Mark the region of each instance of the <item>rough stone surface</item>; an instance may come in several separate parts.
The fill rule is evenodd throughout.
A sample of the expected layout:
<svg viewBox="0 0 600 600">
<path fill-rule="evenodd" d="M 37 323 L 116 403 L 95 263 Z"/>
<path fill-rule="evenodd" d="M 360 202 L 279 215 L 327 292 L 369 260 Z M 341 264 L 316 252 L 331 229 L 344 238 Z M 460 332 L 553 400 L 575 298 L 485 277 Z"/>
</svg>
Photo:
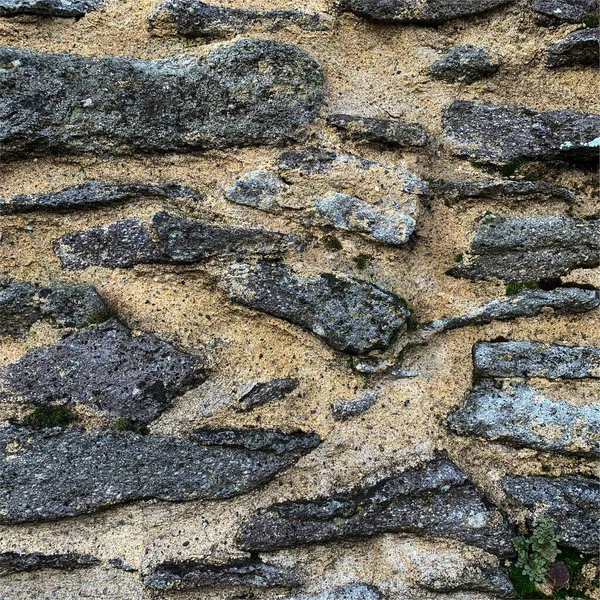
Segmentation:
<svg viewBox="0 0 600 600">
<path fill-rule="evenodd" d="M 87 152 L 114 154 L 133 152 L 181 152 L 294 141 L 304 137 L 306 127 L 317 115 L 323 96 L 323 75 L 317 63 L 302 51 L 294 46 L 268 40 L 242 39 L 214 50 L 204 57 L 152 61 L 115 57 L 91 58 L 65 54 L 47 54 L 10 47 L 0 48 L 0 120 L 0 157 L 4 160 L 34 155 L 69 154 Z M 34 100 L 44 96 L 44 106 Z"/>
<path fill-rule="evenodd" d="M 123 417 L 142 423 L 152 420 L 164 411 L 175 398 L 206 379 L 207 374 L 203 358 L 178 351 L 172 346 L 149 333 L 133 332 L 117 321 L 111 320 L 99 325 L 95 325 L 65 337 L 55 345 L 31 350 L 18 360 L 0 368 L 0 400 L 4 402 L 20 402 L 37 405 L 46 405 L 55 403 L 80 404 L 112 417 Z"/>
<path fill-rule="evenodd" d="M 340 131 L 343 138 L 361 141 L 378 143 L 394 147 L 423 147 L 427 142 L 427 134 L 423 126 L 417 123 L 409 123 L 397 120 L 372 118 L 343 114 L 333 114 L 327 117 L 327 122 Z"/>
<path fill-rule="evenodd" d="M 592 65 L 598 68 L 600 61 L 600 29 L 584 29 L 573 32 L 562 39 L 548 46 L 546 50 L 546 63 L 550 68 L 581 65 Z"/>
<path fill-rule="evenodd" d="M 245 388 L 237 400 L 239 404 L 236 410 L 245 411 L 249 411 L 259 406 L 275 401 L 280 400 L 298 387 L 299 382 L 296 378 L 287 378 L 274 379 L 270 381 L 253 383 L 249 386 Z"/>
<path fill-rule="evenodd" d="M 62 554 L 22 553 L 12 552 L 4 552 L 0 554 L 0 577 L 16 573 L 46 569 L 57 569 L 66 570 L 90 567 L 98 565 L 101 561 L 93 555 L 72 553 Z"/>
<path fill-rule="evenodd" d="M 2 454 L 0 465 L 0 523 L 7 524 L 60 518 L 93 512 L 115 504 L 153 498 L 169 501 L 227 498 L 248 492 L 269 480 L 277 473 L 293 464 L 304 454 L 318 444 L 318 436 L 296 432 L 288 435 L 289 452 L 256 451 L 211 443 L 207 445 L 182 438 L 158 435 L 140 435 L 136 433 L 99 430 L 88 433 L 78 429 L 56 430 L 37 430 L 5 425 L 0 428 L 0 447 Z"/>
<path fill-rule="evenodd" d="M 489 104 L 481 104 L 469 101 L 456 100 L 446 109 L 443 119 L 444 137 L 451 149 L 460 156 L 501 165 L 529 159 L 545 160 L 550 159 L 562 159 L 580 162 L 592 162 L 597 160 L 599 146 L 600 115 L 579 113 L 571 110 L 561 110 L 538 112 L 524 106 Z"/>
<path fill-rule="evenodd" d="M 435 62 L 429 67 L 428 72 L 433 78 L 445 81 L 450 83 L 461 82 L 468 84 L 472 83 L 483 78 L 491 76 L 498 71 L 500 64 L 500 57 L 492 54 L 485 49 L 470 45 L 461 45 L 453 48 L 449 51 L 439 60 Z"/>
<path fill-rule="evenodd" d="M 600 3 L 596 0 L 533 0 L 533 9 L 539 14 L 550 18 L 548 22 L 556 21 L 572 23 L 579 23 L 583 21 L 586 16 L 596 14 L 600 12 Z"/>
<path fill-rule="evenodd" d="M 378 400 L 378 396 L 372 392 L 366 391 L 361 394 L 359 398 L 354 400 L 342 400 L 335 403 L 331 407 L 333 418 L 337 421 L 344 421 L 352 417 L 363 413 L 373 406 Z"/>
<path fill-rule="evenodd" d="M 103 5 L 105 0 L 0 0 L 0 17 L 10 17 L 20 15 L 35 15 L 47 17 L 60 17 L 67 18 L 72 17 L 79 18 L 84 16 L 88 13 L 100 9 Z"/>
<path fill-rule="evenodd" d="M 596 479 L 591 479 L 578 476 L 554 477 L 530 476 L 505 476 L 502 482 L 503 489 L 512 500 L 528 509 L 529 520 L 534 521 L 544 518 L 552 522 L 560 543 L 584 553 L 596 555 L 600 541 L 600 530 L 597 525 L 600 519 L 600 482 Z"/>
<path fill-rule="evenodd" d="M 419 469 L 412 469 L 367 488 L 358 488 L 346 494 L 303 501 L 295 501 L 276 504 L 256 514 L 243 526 L 238 535 L 238 541 L 245 550 L 254 552 L 269 551 L 297 545 L 364 537 L 389 532 L 399 532 L 427 536 L 453 538 L 503 556 L 510 556 L 513 552 L 511 543 L 512 531 L 502 514 L 486 502 L 464 473 L 448 460 L 434 461 Z"/>
<path fill-rule="evenodd" d="M 384 348 L 390 345 L 398 335 L 406 330 L 409 311 L 399 297 L 370 283 L 353 279 L 342 279 L 331 274 L 325 274 L 312 278 L 300 277 L 285 265 L 260 262 L 256 265 L 240 264 L 232 267 L 224 274 L 223 281 L 225 289 L 235 302 L 285 320 L 315 333 L 334 349 L 352 354 L 361 354 L 377 348 Z"/>
<path fill-rule="evenodd" d="M 490 567 L 476 564 L 472 564 L 458 572 L 454 572 L 450 569 L 442 578 L 438 572 L 433 570 L 419 581 L 419 587 L 438 593 L 477 592 L 490 593 L 495 598 L 515 598 L 515 591 L 507 570 L 501 567 Z"/>
<path fill-rule="evenodd" d="M 288 186 L 279 176 L 271 171 L 251 171 L 235 181 L 233 186 L 226 191 L 226 198 L 231 201 L 238 204 L 249 206 L 268 212 L 276 213 L 281 211 L 281 207 L 278 202 L 278 196 L 284 192 Z"/>
<path fill-rule="evenodd" d="M 380 591 L 373 586 L 358 583 L 356 584 L 350 584 L 334 588 L 315 594 L 304 594 L 292 597 L 287 597 L 283 600 L 383 600 L 384 598 Z"/>
</svg>

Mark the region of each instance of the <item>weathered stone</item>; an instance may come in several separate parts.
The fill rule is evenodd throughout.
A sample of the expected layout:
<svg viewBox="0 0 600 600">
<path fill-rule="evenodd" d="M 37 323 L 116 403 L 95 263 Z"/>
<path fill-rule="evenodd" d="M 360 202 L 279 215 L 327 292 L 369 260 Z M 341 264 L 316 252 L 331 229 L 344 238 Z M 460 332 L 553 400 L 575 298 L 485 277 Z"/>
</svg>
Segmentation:
<svg viewBox="0 0 600 600">
<path fill-rule="evenodd" d="M 600 265 L 600 219 L 588 220 L 563 217 L 502 217 L 488 214 L 477 223 L 474 237 L 468 254 L 465 255 L 465 260 L 448 272 L 451 276 L 480 280 L 494 277 L 512 282 L 527 282 L 558 278 L 577 268 L 594 268 Z"/>
<path fill-rule="evenodd" d="M 296 46 L 268 40 L 243 39 L 215 49 L 205 56 L 180 59 L 142 60 L 118 57 L 91 58 L 66 54 L 47 54 L 16 48 L 0 47 L 0 156 L 4 160 L 34 155 L 96 153 L 116 154 L 134 152 L 185 152 L 218 148 L 290 142 L 304 137 L 306 126 L 317 116 L 323 97 L 323 74 L 318 64 Z"/>
<path fill-rule="evenodd" d="M 237 410 L 244 411 L 249 411 L 259 406 L 281 399 L 296 389 L 299 384 L 299 380 L 292 378 L 282 378 L 264 382 L 260 382 L 254 383 L 244 389 L 241 395 L 237 400 L 238 403 Z"/>
<path fill-rule="evenodd" d="M 462 435 L 472 435 L 502 442 L 519 447 L 528 447 L 543 451 L 578 455 L 591 458 L 600 456 L 599 448 L 600 440 L 600 404 L 574 405 L 564 400 L 559 401 L 548 398 L 541 391 L 522 383 L 508 383 L 484 380 L 475 385 L 468 395 L 464 405 L 448 417 L 448 424 L 451 429 Z"/>
<path fill-rule="evenodd" d="M 484 49 L 471 45 L 461 45 L 453 48 L 444 55 L 443 58 L 435 62 L 429 67 L 428 72 L 433 78 L 452 83 L 459 81 L 469 84 L 486 77 L 489 77 L 497 72 L 501 63 L 499 56 L 491 53 Z"/>
<path fill-rule="evenodd" d="M 324 14 L 294 10 L 267 10 L 220 7 L 197 0 L 167 0 L 156 7 L 149 16 L 148 20 L 150 29 L 153 33 L 174 33 L 189 38 L 202 38 L 208 41 L 218 39 L 229 38 L 252 30 L 271 33 L 290 26 L 294 26 L 307 31 L 325 31 L 330 28 L 331 18 Z"/>
<path fill-rule="evenodd" d="M 530 524 L 544 518 L 553 523 L 560 544 L 576 549 L 583 553 L 596 555 L 600 544 L 600 530 L 597 525 L 600 520 L 600 482 L 595 479 L 590 479 L 578 476 L 554 477 L 532 476 L 517 476 L 512 475 L 504 477 L 502 484 L 503 488 L 510 498 L 528 509 Z"/>
<path fill-rule="evenodd" d="M 405 331 L 410 313 L 405 304 L 399 297 L 370 283 L 353 279 L 342 279 L 331 274 L 325 274 L 312 278 L 300 277 L 285 265 L 260 262 L 256 265 L 242 264 L 234 265 L 223 276 L 224 287 L 233 300 L 254 309 L 288 321 L 315 333 L 334 349 L 353 354 L 361 354 L 377 348 L 385 348 L 393 342 L 397 335 Z"/>
<path fill-rule="evenodd" d="M 297 545 L 363 537 L 389 532 L 399 532 L 428 536 L 453 538 L 503 556 L 512 555 L 511 529 L 501 512 L 487 503 L 478 490 L 457 467 L 447 460 L 436 460 L 421 468 L 411 469 L 399 475 L 381 481 L 373 486 L 355 489 L 345 494 L 311 500 L 286 502 L 273 505 L 251 517 L 238 533 L 238 540 L 244 550 L 254 552 L 270 551 Z"/>
<path fill-rule="evenodd" d="M 93 555 L 72 553 L 46 555 L 41 553 L 27 553 L 5 552 L 0 554 L 0 577 L 16 573 L 46 569 L 57 569 L 66 570 L 90 567 L 98 565 L 101 561 Z"/>
<path fill-rule="evenodd" d="M 479 377 L 494 377 L 498 378 L 523 377 L 540 377 L 552 379 L 559 378 L 571 379 L 590 378 L 600 378 L 600 348 L 589 346 L 569 346 L 529 341 L 509 341 L 505 342 L 481 342 L 474 345 L 473 350 L 473 357 L 475 372 Z"/>
<path fill-rule="evenodd" d="M 501 567 L 486 566 L 472 563 L 464 568 L 454 572 L 450 569 L 441 576 L 436 570 L 427 571 L 419 581 L 419 587 L 438 593 L 454 593 L 464 591 L 482 592 L 493 594 L 493 598 L 515 598 L 515 591 L 507 570 Z"/>
<path fill-rule="evenodd" d="M 83 330 L 66 336 L 55 345 L 30 350 L 21 359 L 0 368 L 0 402 L 19 402 L 36 405 L 46 405 L 55 403 L 82 404 L 109 416 L 127 418 L 135 422 L 146 423 L 161 414 L 175 398 L 206 379 L 207 373 L 203 358 L 178 351 L 174 347 L 151 334 L 143 332 L 133 332 L 117 321 L 111 320 L 99 325 L 93 325 Z"/>
<path fill-rule="evenodd" d="M 226 198 L 231 201 L 238 204 L 249 206 L 268 212 L 276 213 L 281 211 L 281 207 L 278 202 L 278 197 L 287 190 L 288 186 L 279 176 L 270 171 L 252 171 L 247 173 L 235 181 L 233 186 L 226 191 Z"/>
<path fill-rule="evenodd" d="M 189 188 L 173 184 L 116 183 L 116 182 L 89 181 L 85 183 L 54 192 L 31 195 L 17 195 L 7 199 L 0 199 L 0 215 L 4 215 L 44 210 L 85 208 L 133 199 L 149 197 L 164 198 L 173 198 L 187 196 L 197 199 L 203 197 L 197 192 Z"/>
<path fill-rule="evenodd" d="M 592 65 L 598 68 L 600 61 L 600 29 L 584 29 L 573 32 L 562 39 L 548 46 L 546 50 L 546 62 L 547 66 L 553 68 L 557 67 L 581 65 Z"/>
<path fill-rule="evenodd" d="M 337 402 L 332 405 L 331 409 L 333 417 L 336 421 L 344 421 L 352 417 L 363 413 L 373 406 L 378 400 L 378 396 L 372 392 L 366 391 L 361 394 L 359 398 L 354 400 L 342 400 Z"/>
<path fill-rule="evenodd" d="M 421 2 L 402 0 L 340 0 L 339 7 L 342 12 L 351 12 L 362 17 L 377 21 L 397 23 L 439 24 L 457 18 L 475 15 L 509 3 L 512 0 L 425 0 Z"/>
<path fill-rule="evenodd" d="M 304 454 L 318 444 L 318 436 L 299 432 L 289 434 L 289 452 L 279 453 L 245 450 L 242 443 L 237 447 L 201 443 L 183 438 L 158 435 L 142 435 L 129 431 L 98 430 L 88 433 L 78 429 L 41 430 L 5 425 L 0 428 L 0 523 L 7 524 L 40 520 L 47 520 L 93 512 L 115 504 L 153 498 L 168 501 L 229 498 L 249 491 L 265 483 L 280 471 L 292 465 Z"/>
<path fill-rule="evenodd" d="M 600 115 L 580 113 L 570 110 L 537 112 L 527 107 L 511 105 L 479 104 L 471 101 L 455 100 L 445 112 L 443 121 L 444 137 L 452 149 L 460 156 L 501 165 L 529 159 L 561 159 L 585 162 L 597 161 L 599 143 Z"/>
<path fill-rule="evenodd" d="M 383 600 L 384 597 L 378 589 L 372 586 L 363 584 L 348 584 L 315 594 L 304 594 L 292 597 L 287 597 L 283 600 Z"/>
<path fill-rule="evenodd" d="M 396 147 L 423 147 L 427 142 L 427 134 L 423 126 L 417 123 L 409 123 L 397 120 L 362 117 L 345 114 L 335 114 L 328 116 L 327 122 L 341 132 L 343 138 L 361 141 L 378 143 Z"/>
<path fill-rule="evenodd" d="M 45 320 L 55 327 L 82 327 L 109 319 L 111 312 L 93 286 L 61 283 L 51 284 L 47 287 L 37 286 L 23 282 L 0 284 L 0 334 L 19 335 L 26 333 L 35 322 Z"/>
<path fill-rule="evenodd" d="M 105 0 L 0 0 L 0 17 L 10 17 L 20 15 L 35 15 L 47 17 L 79 18 L 84 16 L 88 13 L 100 9 L 103 5 Z"/>
<path fill-rule="evenodd" d="M 533 9 L 539 14 L 550 18 L 548 22 L 558 21 L 562 22 L 577 23 L 583 22 L 587 16 L 592 16 L 600 12 L 600 3 L 596 0 L 534 0 L 533 5 Z"/>
</svg>

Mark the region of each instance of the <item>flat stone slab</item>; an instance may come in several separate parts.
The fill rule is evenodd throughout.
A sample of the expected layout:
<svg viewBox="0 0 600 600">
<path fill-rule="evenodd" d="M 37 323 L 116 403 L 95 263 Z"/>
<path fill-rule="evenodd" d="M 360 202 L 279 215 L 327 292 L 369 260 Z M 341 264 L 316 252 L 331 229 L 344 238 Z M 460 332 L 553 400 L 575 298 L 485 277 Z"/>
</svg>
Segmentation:
<svg viewBox="0 0 600 600">
<path fill-rule="evenodd" d="M 300 383 L 297 379 L 288 377 L 275 379 L 265 382 L 255 382 L 245 387 L 237 399 L 237 405 L 235 409 L 243 412 L 252 410 L 265 404 L 280 400 L 296 389 Z"/>
<path fill-rule="evenodd" d="M 459 156 L 500 165 L 526 160 L 541 160 L 560 159 L 578 162 L 592 162 L 597 159 L 600 142 L 600 115 L 581 113 L 569 110 L 538 112 L 527 107 L 512 105 L 482 104 L 470 101 L 456 100 L 446 109 L 443 119 L 443 133 L 445 141 L 452 151 Z"/>
<path fill-rule="evenodd" d="M 46 17 L 79 18 L 84 16 L 88 13 L 102 8 L 106 0 L 0 0 L 0 17 L 11 17 L 19 15 L 34 15 Z"/>
<path fill-rule="evenodd" d="M 342 138 L 346 139 L 383 144 L 393 147 L 423 147 L 427 142 L 427 134 L 423 126 L 417 123 L 409 123 L 399 120 L 371 118 L 345 114 L 332 114 L 327 117 L 327 122 L 335 128 L 340 131 Z"/>
<path fill-rule="evenodd" d="M 55 519 L 89 513 L 118 504 L 151 498 L 174 502 L 202 499 L 223 499 L 245 493 L 265 483 L 282 470 L 292 465 L 303 455 L 317 446 L 320 440 L 316 434 L 297 432 L 287 434 L 287 451 L 280 452 L 266 441 L 264 450 L 247 450 L 242 446 L 219 445 L 207 440 L 206 444 L 183 438 L 158 435 L 141 435 L 130 431 L 96 430 L 89 433 L 78 429 L 30 429 L 6 424 L 0 428 L 0 523 L 6 524 Z M 250 433 L 255 440 L 258 436 L 255 430 Z M 267 436 L 272 435 L 271 430 L 266 430 Z"/>
<path fill-rule="evenodd" d="M 499 56 L 491 53 L 485 49 L 470 45 L 460 45 L 451 49 L 439 60 L 435 62 L 427 69 L 430 77 L 450 83 L 462 82 L 469 84 L 481 79 L 494 75 L 499 69 L 501 61 Z"/>
<path fill-rule="evenodd" d="M 53 554 L 48 555 L 40 553 L 27 553 L 5 552 L 0 554 L 0 577 L 16 573 L 35 571 L 45 569 L 52 569 L 69 570 L 96 566 L 101 563 L 100 559 L 88 554 L 69 553 Z"/>
<path fill-rule="evenodd" d="M 596 0 L 534 0 L 533 5 L 533 10 L 544 17 L 548 17 L 547 21 L 549 24 L 556 21 L 572 23 L 582 23 L 587 16 L 591 16 L 600 12 L 600 3 Z"/>
<path fill-rule="evenodd" d="M 591 458 L 600 457 L 600 404 L 575 405 L 565 400 L 554 400 L 547 397 L 539 390 L 527 384 L 521 383 L 506 383 L 484 380 L 475 385 L 468 395 L 464 405 L 448 417 L 447 423 L 452 430 L 462 435 L 471 435 L 505 443 L 518 447 L 527 447 L 542 451 L 576 455 Z"/>
<path fill-rule="evenodd" d="M 283 600 L 385 600 L 382 594 L 378 589 L 373 586 L 364 584 L 357 583 L 355 584 L 349 584 L 329 589 L 316 594 L 303 594 L 291 597 L 287 597 Z"/>
<path fill-rule="evenodd" d="M 271 171 L 257 170 L 246 173 L 235 181 L 232 187 L 227 190 L 225 194 L 226 198 L 230 201 L 238 204 L 252 207 L 266 212 L 277 213 L 281 212 L 282 208 L 279 203 L 279 197 L 286 192 L 289 187 L 277 174 Z"/>
<path fill-rule="evenodd" d="M 228 269 L 222 279 L 223 286 L 233 300 L 248 307 L 285 320 L 315 333 L 334 349 L 352 354 L 362 354 L 370 350 L 389 346 L 398 335 L 406 331 L 408 318 L 410 314 L 403 301 L 396 295 L 367 282 L 353 279 L 342 279 L 332 274 L 322 274 L 316 277 L 308 278 L 297 275 L 286 265 L 260 262 L 254 265 L 238 264 Z"/>
<path fill-rule="evenodd" d="M 50 54 L 9 47 L 0 47 L 0 123 L 0 159 L 5 160 L 28 156 L 91 153 L 102 154 L 185 152 L 240 146 L 289 143 L 304 138 L 308 124 L 317 116 L 323 97 L 323 74 L 319 65 L 299 48 L 289 44 L 257 39 L 242 39 L 212 50 L 206 56 L 177 59 L 143 60 L 119 57 L 92 58 L 67 54 Z M 35 100 L 44 97 L 43 105 Z"/>
<path fill-rule="evenodd" d="M 477 222 L 471 246 L 463 261 L 448 273 L 453 276 L 477 280 L 496 278 L 511 282 L 533 282 L 559 278 L 575 269 L 599 267 L 600 263 L 600 219 L 588 220 L 564 217 L 502 217 L 491 214 L 484 217 Z"/>
<path fill-rule="evenodd" d="M 543 518 L 552 522 L 560 544 L 573 548 L 583 553 L 596 555 L 600 544 L 600 530 L 597 525 L 600 520 L 600 482 L 596 479 L 590 479 L 578 476 L 554 477 L 509 475 L 503 478 L 502 485 L 504 490 L 513 501 L 528 509 L 528 516 L 531 523 Z"/>
<path fill-rule="evenodd" d="M 582 65 L 591 65 L 598 68 L 600 61 L 600 29 L 583 29 L 571 33 L 564 38 L 548 46 L 546 50 L 546 63 L 549 68 L 564 67 Z"/>
<path fill-rule="evenodd" d="M 355 489 L 347 493 L 313 500 L 293 501 L 275 504 L 253 515 L 238 533 L 238 541 L 244 550 L 252 552 L 266 552 L 299 545 L 365 537 L 391 532 L 456 539 L 502 556 L 510 556 L 513 552 L 511 541 L 513 531 L 500 511 L 487 503 L 479 491 L 454 464 L 446 460 L 436 460 L 421 468 L 411 469 L 399 475 L 381 481 L 373 486 Z"/>
<path fill-rule="evenodd" d="M 72 405 L 81 404 L 110 417 L 124 417 L 138 423 L 147 423 L 162 413 L 174 399 L 205 380 L 207 371 L 204 357 L 196 356 L 178 351 L 170 344 L 147 332 L 133 332 L 115 319 L 66 336 L 55 345 L 32 349 L 21 358 L 0 368 L 0 402 L 32 404 L 39 406 L 61 403 Z"/>
<path fill-rule="evenodd" d="M 363 413 L 376 404 L 379 398 L 375 393 L 369 391 L 365 391 L 357 399 L 351 400 L 340 400 L 334 403 L 331 407 L 331 409 L 334 420 L 339 421 L 343 421 Z"/>
</svg>

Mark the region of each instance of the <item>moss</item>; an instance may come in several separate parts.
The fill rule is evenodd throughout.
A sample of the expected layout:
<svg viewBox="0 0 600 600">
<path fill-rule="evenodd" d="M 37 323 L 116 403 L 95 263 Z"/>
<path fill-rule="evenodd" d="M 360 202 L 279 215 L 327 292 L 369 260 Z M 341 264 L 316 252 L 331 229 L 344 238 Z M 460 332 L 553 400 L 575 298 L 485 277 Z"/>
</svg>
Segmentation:
<svg viewBox="0 0 600 600">
<path fill-rule="evenodd" d="M 525 289 L 539 289 L 540 287 L 539 283 L 535 281 L 530 281 L 526 282 L 510 282 L 506 287 L 505 292 L 507 296 L 515 295 L 519 293 Z"/>
<path fill-rule="evenodd" d="M 519 159 L 510 162 L 504 165 L 499 168 L 499 173 L 504 176 L 508 177 L 514 175 L 518 169 L 529 161 L 524 159 Z"/>
<path fill-rule="evenodd" d="M 122 431 L 133 430 L 135 429 L 133 423 L 128 418 L 124 417 L 118 417 L 113 423 L 113 427 L 118 431 Z"/>
<path fill-rule="evenodd" d="M 77 420 L 77 414 L 71 409 L 64 406 L 44 406 L 35 408 L 31 413 L 26 415 L 20 420 L 18 424 L 24 426 L 38 428 L 64 427 Z"/>
<path fill-rule="evenodd" d="M 583 17 L 581 22 L 590 28 L 596 28 L 600 27 L 600 13 L 589 13 Z"/>
<path fill-rule="evenodd" d="M 509 568 L 509 576 L 514 587 L 517 598 L 525 600 L 540 598 L 545 598 L 545 596 L 539 592 L 535 583 L 530 578 L 523 575 L 522 570 L 514 565 Z"/>
<path fill-rule="evenodd" d="M 454 259 L 456 263 L 459 263 L 463 262 L 464 254 L 462 253 L 458 253 L 454 255 Z"/>
<path fill-rule="evenodd" d="M 358 269 L 363 270 L 365 269 L 373 258 L 373 256 L 369 254 L 365 254 L 361 253 L 352 259 Z"/>
<path fill-rule="evenodd" d="M 472 167 L 477 168 L 482 168 L 486 167 L 486 164 L 480 161 L 471 160 L 470 163 Z"/>
</svg>

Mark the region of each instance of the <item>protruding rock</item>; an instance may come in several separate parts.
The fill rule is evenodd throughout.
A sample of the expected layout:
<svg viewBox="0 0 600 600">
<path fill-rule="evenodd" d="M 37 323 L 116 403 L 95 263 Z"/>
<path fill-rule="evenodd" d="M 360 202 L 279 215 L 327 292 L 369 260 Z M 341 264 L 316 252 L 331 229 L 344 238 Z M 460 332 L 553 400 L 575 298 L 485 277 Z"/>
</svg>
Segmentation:
<svg viewBox="0 0 600 600">
<path fill-rule="evenodd" d="M 549 23 L 559 21 L 559 22 L 580 23 L 584 21 L 586 17 L 597 15 L 600 11 L 600 3 L 596 0 L 534 0 L 533 4 L 533 8 L 537 13 L 546 17 Z"/>
<path fill-rule="evenodd" d="M 294 501 L 275 504 L 251 517 L 238 534 L 238 539 L 243 549 L 253 552 L 270 551 L 297 545 L 363 537 L 389 532 L 398 532 L 456 539 L 502 556 L 512 555 L 511 529 L 501 512 L 487 503 L 477 489 L 455 465 L 444 459 L 426 464 L 423 468 L 411 469 L 397 476 L 383 480 L 373 486 L 356 489 L 346 494 L 312 500 Z"/>
<path fill-rule="evenodd" d="M 92 58 L 66 54 L 49 54 L 9 47 L 0 47 L 0 123 L 0 157 L 4 160 L 27 156 L 93 153 L 103 154 L 184 152 L 272 143 L 287 143 L 304 138 L 307 125 L 317 116 L 323 97 L 323 73 L 318 64 L 300 49 L 292 45 L 263 39 L 242 39 L 212 50 L 205 56 L 179 59 L 143 60 L 119 57 Z"/>
<path fill-rule="evenodd" d="M 0 0 L 0 17 L 11 17 L 19 15 L 34 15 L 46 17 L 79 18 L 84 16 L 88 13 L 99 9 L 105 4 L 104 0 Z"/>
<path fill-rule="evenodd" d="M 133 332 L 119 322 L 112 320 L 66 336 L 55 345 L 30 350 L 21 359 L 0 368 L 0 400 L 4 402 L 19 402 L 36 405 L 45 405 L 57 403 L 81 404 L 108 416 L 127 418 L 135 422 L 145 423 L 155 418 L 169 406 L 172 400 L 206 379 L 207 373 L 203 358 L 178 351 L 174 347 L 151 334 L 143 332 Z"/>
<path fill-rule="evenodd" d="M 366 391 L 361 394 L 359 398 L 354 400 L 343 400 L 335 402 L 331 407 L 333 418 L 337 421 L 344 421 L 352 417 L 363 413 L 373 406 L 378 400 L 378 395 L 370 391 Z"/>
<path fill-rule="evenodd" d="M 480 79 L 491 76 L 497 72 L 501 63 L 499 55 L 492 54 L 485 49 L 470 45 L 461 45 L 453 48 L 449 51 L 439 60 L 435 62 L 429 67 L 428 72 L 433 78 L 445 81 L 450 83 L 461 82 L 468 84 L 472 83 Z"/>
<path fill-rule="evenodd" d="M 101 561 L 93 555 L 72 553 L 57 554 L 27 553 L 5 552 L 0 554 L 0 577 L 16 573 L 46 569 L 57 569 L 66 570 L 90 567 L 98 565 Z"/>
<path fill-rule="evenodd" d="M 541 519 L 546 519 L 552 522 L 560 544 L 573 548 L 583 553 L 596 555 L 600 544 L 600 530 L 597 525 L 600 520 L 600 481 L 577 476 L 557 477 L 527 476 L 505 476 L 502 482 L 503 489 L 512 500 L 527 508 L 530 522 L 536 522 Z"/>
<path fill-rule="evenodd" d="M 288 186 L 279 176 L 271 171 L 252 171 L 247 173 L 235 181 L 234 185 L 226 191 L 226 198 L 231 201 L 238 204 L 249 206 L 268 212 L 276 213 L 281 211 L 281 207 L 278 202 L 278 197 L 286 191 Z"/>
<path fill-rule="evenodd" d="M 265 483 L 279 472 L 295 463 L 305 452 L 318 444 L 318 435 L 290 433 L 289 452 L 254 451 L 245 449 L 243 443 L 236 446 L 211 444 L 207 446 L 184 438 L 156 435 L 142 435 L 129 431 L 98 430 L 88 433 L 78 429 L 56 430 L 37 430 L 5 425 L 0 427 L 0 523 L 5 524 L 54 519 L 89 513 L 120 503 L 153 498 L 169 501 L 228 498 L 245 493 Z"/>
<path fill-rule="evenodd" d="M 556 159 L 589 162 L 597 160 L 600 143 L 600 115 L 580 113 L 570 110 L 538 112 L 527 107 L 511 105 L 481 104 L 469 101 L 455 100 L 445 112 L 443 122 L 444 136 L 453 151 L 460 156 L 501 165 L 529 159 L 541 160 Z"/>
<path fill-rule="evenodd" d="M 265 382 L 258 382 L 248 385 L 242 392 L 237 401 L 239 404 L 237 410 L 244 411 L 249 411 L 259 406 L 281 399 L 293 391 L 298 387 L 299 383 L 296 378 L 280 378 Z"/>
<path fill-rule="evenodd" d="M 300 277 L 285 265 L 260 262 L 256 265 L 240 264 L 232 266 L 223 277 L 224 287 L 234 301 L 254 309 L 288 321 L 315 333 L 334 349 L 353 354 L 361 354 L 377 348 L 385 348 L 393 342 L 397 335 L 406 331 L 409 311 L 399 297 L 370 283 L 353 279 L 342 279 L 331 274 L 325 274 L 312 278 Z"/>
<path fill-rule="evenodd" d="M 546 50 L 546 62 L 547 66 L 553 68 L 558 67 L 582 65 L 592 65 L 598 68 L 600 61 L 600 29 L 582 29 L 571 33 L 564 38 L 548 46 Z"/>
<path fill-rule="evenodd" d="M 304 594 L 292 597 L 287 597 L 283 600 L 383 600 L 383 596 L 379 590 L 372 585 L 358 584 L 350 584 L 334 588 L 315 594 Z"/>
</svg>

